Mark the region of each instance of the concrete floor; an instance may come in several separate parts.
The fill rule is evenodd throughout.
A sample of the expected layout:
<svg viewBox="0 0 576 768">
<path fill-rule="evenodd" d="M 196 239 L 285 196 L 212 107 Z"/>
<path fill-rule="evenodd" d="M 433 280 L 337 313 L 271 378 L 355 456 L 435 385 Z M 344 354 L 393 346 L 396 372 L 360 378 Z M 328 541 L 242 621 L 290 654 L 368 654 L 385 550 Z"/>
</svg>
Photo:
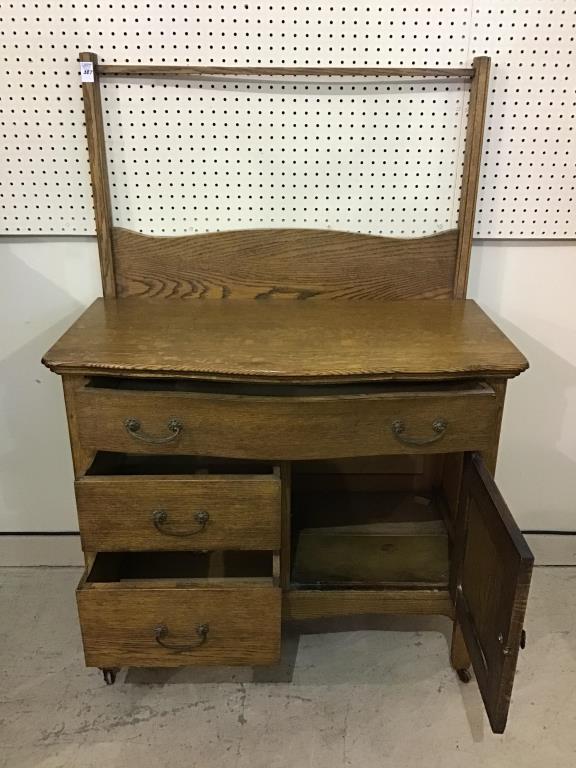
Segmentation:
<svg viewBox="0 0 576 768">
<path fill-rule="evenodd" d="M 576 766 L 576 568 L 538 568 L 535 572 L 527 622 L 528 648 L 521 654 L 507 733 L 497 737 L 490 732 L 476 684 L 461 685 L 447 663 L 449 623 L 441 619 L 367 619 L 310 625 L 288 636 L 282 667 L 271 670 L 226 669 L 142 670 L 122 671 L 115 686 L 106 688 L 98 671 L 84 669 L 73 590 L 80 574 L 76 568 L 0 569 L 0 768 L 150 768 L 162 765 L 185 768 L 340 768 L 345 766 L 411 768 L 487 767 L 559 768 Z"/>
</svg>

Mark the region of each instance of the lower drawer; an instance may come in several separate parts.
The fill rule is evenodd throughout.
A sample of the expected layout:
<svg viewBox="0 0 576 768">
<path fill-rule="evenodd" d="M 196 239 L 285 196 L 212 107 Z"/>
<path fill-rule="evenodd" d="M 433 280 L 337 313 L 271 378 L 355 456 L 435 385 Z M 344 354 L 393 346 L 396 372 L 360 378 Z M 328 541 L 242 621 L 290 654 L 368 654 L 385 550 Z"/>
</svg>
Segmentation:
<svg viewBox="0 0 576 768">
<path fill-rule="evenodd" d="M 98 554 L 91 569 L 81 581 L 77 591 L 77 600 L 87 666 L 108 667 L 134 666 L 147 667 L 170 667 L 194 665 L 273 664 L 280 658 L 281 590 L 273 584 L 272 556 L 268 553 L 174 553 Z"/>
</svg>

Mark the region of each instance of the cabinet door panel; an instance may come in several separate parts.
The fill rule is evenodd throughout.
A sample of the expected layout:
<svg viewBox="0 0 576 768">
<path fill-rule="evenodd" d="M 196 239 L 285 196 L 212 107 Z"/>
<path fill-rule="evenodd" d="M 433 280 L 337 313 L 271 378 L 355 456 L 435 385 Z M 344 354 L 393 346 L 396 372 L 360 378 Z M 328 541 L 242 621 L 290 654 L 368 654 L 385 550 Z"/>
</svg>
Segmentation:
<svg viewBox="0 0 576 768">
<path fill-rule="evenodd" d="M 456 594 L 456 617 L 460 623 L 493 732 L 502 733 L 506 724 L 518 654 L 522 638 L 523 624 L 533 563 L 533 556 L 479 453 L 466 455 L 461 502 L 461 525 L 464 532 Z"/>
</svg>

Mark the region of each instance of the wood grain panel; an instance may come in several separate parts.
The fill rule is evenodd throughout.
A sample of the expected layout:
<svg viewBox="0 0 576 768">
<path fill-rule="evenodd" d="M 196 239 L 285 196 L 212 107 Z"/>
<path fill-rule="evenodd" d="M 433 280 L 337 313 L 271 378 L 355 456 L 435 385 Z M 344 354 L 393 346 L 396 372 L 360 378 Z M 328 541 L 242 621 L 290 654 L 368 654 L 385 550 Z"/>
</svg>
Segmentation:
<svg viewBox="0 0 576 768">
<path fill-rule="evenodd" d="M 280 582 L 283 589 L 289 588 L 290 580 L 293 544 L 292 525 L 292 462 L 282 462 L 280 466 L 281 498 L 281 543 L 280 566 Z"/>
<path fill-rule="evenodd" d="M 425 466 L 425 458 L 421 456 L 375 456 L 349 459 L 341 459 L 329 461 L 297 462 L 293 467 L 294 474 L 300 479 L 302 475 L 314 474 L 313 475 L 383 474 L 410 475 L 423 473 Z"/>
<path fill-rule="evenodd" d="M 45 355 L 44 364 L 60 373 L 106 374 L 291 383 L 350 382 L 490 376 L 515 376 L 527 367 L 527 360 L 473 301 L 337 301 L 317 302 L 295 301 L 204 301 L 177 302 L 149 299 L 98 299 Z"/>
<path fill-rule="evenodd" d="M 188 586 L 121 587 L 98 584 L 91 588 L 82 583 L 76 593 L 86 662 L 88 666 L 109 667 L 132 666 L 172 667 L 192 665 L 235 664 L 273 664 L 280 659 L 280 629 L 281 589 L 251 585 L 234 586 L 231 582 L 230 587 Z M 168 629 L 167 641 L 180 644 L 194 643 L 197 639 L 196 626 L 205 623 L 209 625 L 206 643 L 188 652 L 177 652 L 160 647 L 155 638 L 155 628 L 163 623 Z"/>
<path fill-rule="evenodd" d="M 390 238 L 342 232 L 295 229 L 244 230 L 175 237 L 156 237 L 116 228 L 112 232 L 118 296 L 157 297 L 173 299 L 310 299 L 365 300 L 434 298 L 451 298 L 454 278 L 458 233 L 454 230 L 427 237 L 410 239 Z"/>
<path fill-rule="evenodd" d="M 95 53 L 85 52 L 79 55 L 80 62 L 92 62 L 94 71 L 93 82 L 82 81 L 82 87 L 84 108 L 94 210 L 102 284 L 104 296 L 111 297 L 116 295 L 112 233 L 112 210 L 109 185 L 99 77 L 98 72 L 98 58 Z"/>
<path fill-rule="evenodd" d="M 461 557 L 456 596 L 456 616 L 469 652 L 492 729 L 497 733 L 502 733 L 506 725 L 521 638 L 533 563 L 533 556 L 485 465 L 478 453 L 466 457 L 461 503 L 464 509 L 462 522 L 465 532 L 463 551 L 455 554 Z"/>
<path fill-rule="evenodd" d="M 376 523 L 364 525 L 349 524 L 337 527 L 305 528 L 299 533 L 294 562 L 293 581 L 298 584 L 311 586 L 318 585 L 338 587 L 379 586 L 402 586 L 409 585 L 447 588 L 449 571 L 448 539 L 445 528 L 440 521 L 413 523 Z"/>
<path fill-rule="evenodd" d="M 453 616 L 453 606 L 447 589 L 398 589 L 364 590 L 359 589 L 343 590 L 304 590 L 293 589 L 284 594 L 283 603 L 283 615 L 285 619 L 299 620 L 370 614 L 411 615 L 439 615 Z"/>
<path fill-rule="evenodd" d="M 293 463 L 293 487 L 298 491 L 335 492 L 343 496 L 354 491 L 416 491 L 423 492 L 437 486 L 444 455 L 429 456 L 401 454 L 403 455 L 362 457 L 326 461 L 298 462 Z"/>
<path fill-rule="evenodd" d="M 490 57 L 483 56 L 474 58 L 474 67 L 475 75 L 471 85 L 466 138 L 466 142 L 459 211 L 457 258 L 453 297 L 462 299 L 466 294 L 471 251 L 474 229 L 477 195 L 481 165 L 485 118 L 489 86 L 490 64 Z"/>
<path fill-rule="evenodd" d="M 401 77 L 439 77 L 474 78 L 475 70 L 471 68 L 405 67 L 280 67 L 260 66 L 256 67 L 246 66 L 201 66 L 158 64 L 154 65 L 140 64 L 100 64 L 97 71 L 103 75 L 138 76 L 162 75 L 169 76 L 235 76 L 240 75 L 263 76 L 354 76 L 365 77 L 370 76 Z"/>
<path fill-rule="evenodd" d="M 334 397 L 248 397 L 199 393 L 184 394 L 165 392 L 118 391 L 87 387 L 77 393 L 78 421 L 82 444 L 85 449 L 154 454 L 185 454 L 269 460 L 313 459 L 384 454 L 424 454 L 481 449 L 491 444 L 498 409 L 493 389 L 479 384 L 476 388 L 413 390 L 409 387 L 388 393 Z M 175 437 L 168 443 L 150 443 L 137 439 L 126 429 L 125 421 L 134 417 L 141 423 L 143 431 L 154 438 Z M 430 441 L 421 446 L 403 442 L 394 434 L 393 423 L 400 419 L 406 426 L 406 437 Z M 181 421 L 182 429 L 178 435 L 169 432 L 167 425 L 173 417 Z M 440 418 L 445 420 L 448 428 L 440 435 L 434 432 L 433 423 Z"/>
<path fill-rule="evenodd" d="M 275 476 L 214 476 L 182 477 L 149 475 L 136 477 L 87 476 L 76 482 L 75 487 L 83 550 L 102 551 L 221 549 L 278 549 L 280 545 L 280 480 Z M 158 531 L 152 515 L 160 510 L 165 513 L 166 519 Z M 208 522 L 202 527 L 194 517 L 199 511 L 209 515 Z"/>
</svg>

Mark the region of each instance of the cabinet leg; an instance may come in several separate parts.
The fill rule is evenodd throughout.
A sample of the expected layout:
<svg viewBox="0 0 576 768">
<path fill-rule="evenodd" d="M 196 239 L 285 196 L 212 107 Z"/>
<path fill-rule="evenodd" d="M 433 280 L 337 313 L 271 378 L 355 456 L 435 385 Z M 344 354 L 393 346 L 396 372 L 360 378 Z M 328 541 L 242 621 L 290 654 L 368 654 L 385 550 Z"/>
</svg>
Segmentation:
<svg viewBox="0 0 576 768">
<path fill-rule="evenodd" d="M 115 682 L 118 669 L 114 668 L 101 668 L 104 680 L 107 685 L 113 685 Z"/>
<path fill-rule="evenodd" d="M 460 680 L 464 683 L 468 683 L 471 679 L 470 668 L 471 663 L 462 633 L 460 626 L 457 621 L 454 621 L 450 656 L 451 665 L 456 671 Z"/>
</svg>

